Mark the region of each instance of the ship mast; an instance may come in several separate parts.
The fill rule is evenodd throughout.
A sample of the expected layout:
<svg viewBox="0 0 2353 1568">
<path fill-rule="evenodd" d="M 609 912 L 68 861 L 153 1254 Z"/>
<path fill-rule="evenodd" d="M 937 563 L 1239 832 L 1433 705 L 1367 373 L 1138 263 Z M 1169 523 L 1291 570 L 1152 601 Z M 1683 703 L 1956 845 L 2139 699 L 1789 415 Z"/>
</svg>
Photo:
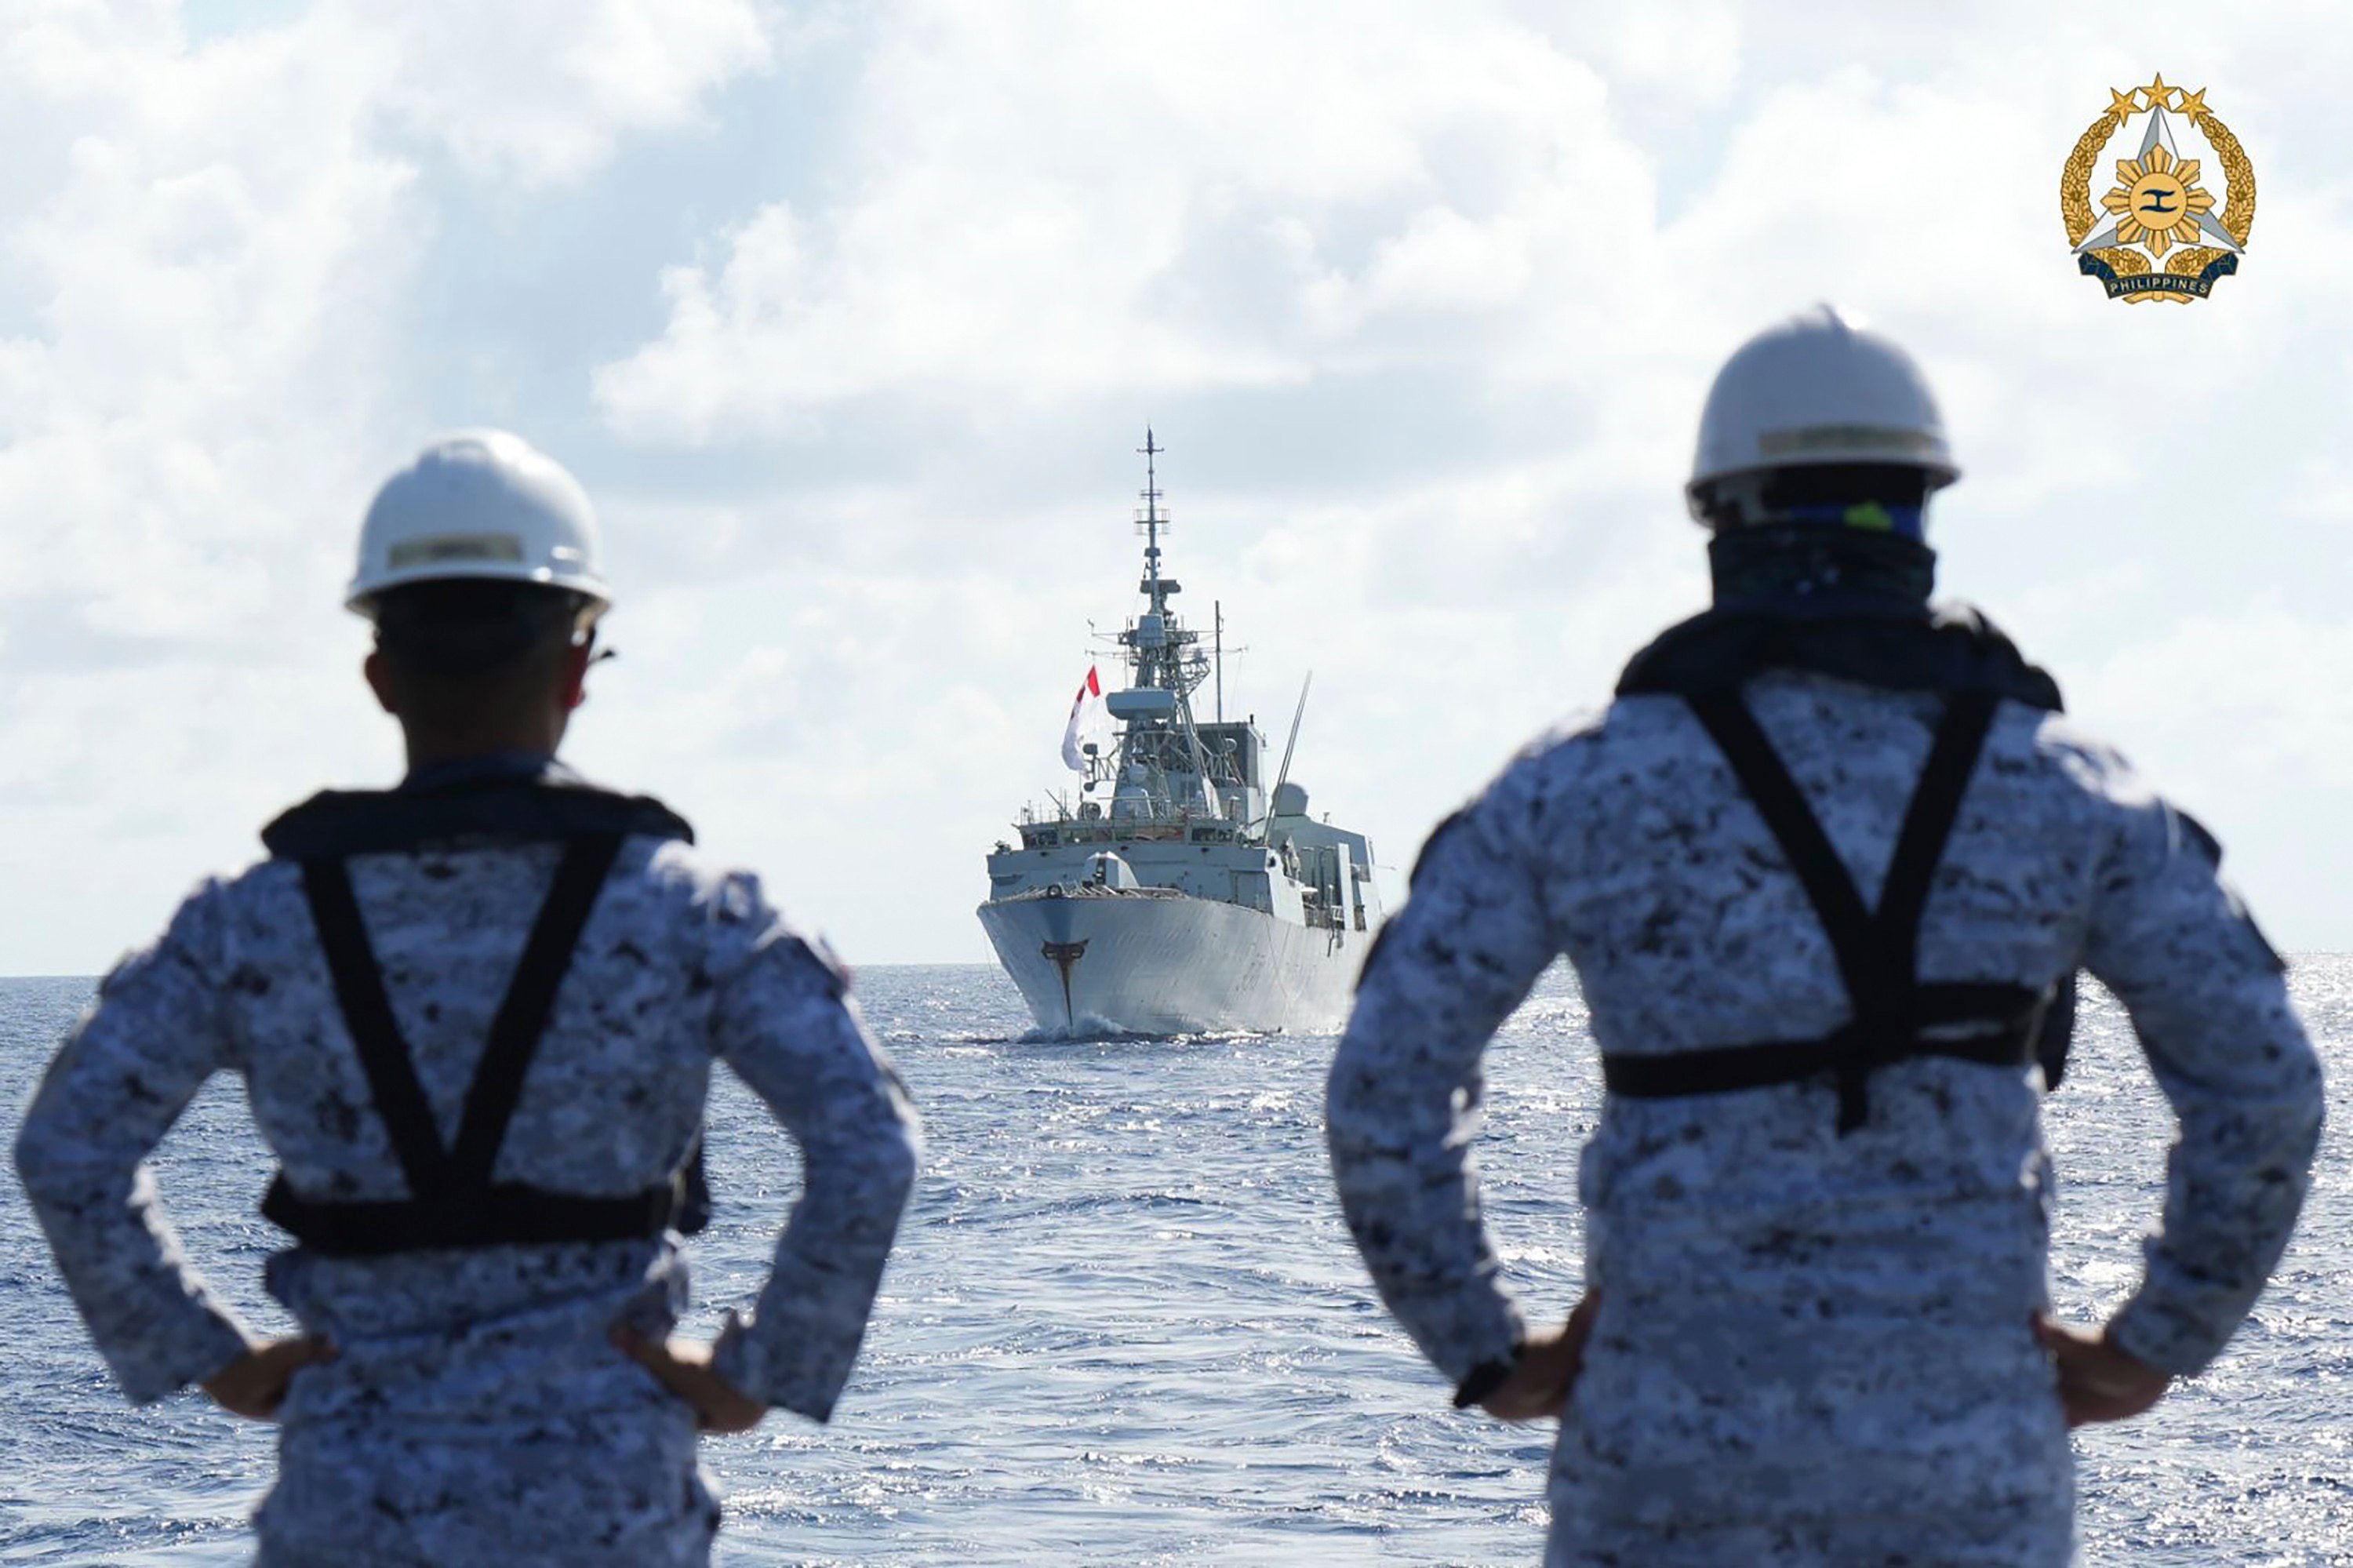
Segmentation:
<svg viewBox="0 0 2353 1568">
<path fill-rule="evenodd" d="M 1147 599 L 1145 626 L 1132 629 L 1124 640 L 1130 643 L 1137 686 L 1160 687 L 1176 693 L 1181 708 L 1193 683 L 1187 679 L 1185 653 L 1195 639 L 1169 611 L 1168 601 L 1180 588 L 1176 580 L 1163 576 L 1161 535 L 1172 522 L 1161 509 L 1163 495 L 1156 483 L 1156 458 L 1168 449 L 1159 446 L 1152 428 L 1147 426 L 1145 446 L 1135 450 L 1147 459 L 1146 485 L 1139 494 L 1144 503 L 1135 515 L 1137 530 L 1145 535 L 1145 575 L 1139 588 Z"/>
<path fill-rule="evenodd" d="M 1152 428 L 1148 425 L 1145 447 L 1136 450 L 1147 458 L 1147 483 L 1142 495 L 1145 503 L 1144 521 L 1147 534 L 1145 592 L 1155 614 L 1166 614 L 1166 593 L 1161 585 L 1159 533 L 1162 522 L 1157 506 L 1163 493 L 1156 487 L 1156 456 L 1166 449 L 1158 448 Z"/>
<path fill-rule="evenodd" d="M 1180 590 L 1177 581 L 1163 575 L 1162 533 L 1169 526 L 1156 477 L 1156 457 L 1166 451 L 1148 425 L 1145 445 L 1136 450 L 1146 457 L 1146 480 L 1134 522 L 1145 538 L 1145 574 L 1139 587 L 1147 600 L 1146 612 L 1117 639 L 1128 648 L 1134 689 L 1161 689 L 1171 695 L 1157 714 L 1146 707 L 1125 716 L 1120 751 L 1123 765 L 1141 759 L 1156 776 L 1161 810 L 1176 810 L 1175 775 L 1190 775 L 1207 801 L 1209 816 L 1221 815 L 1212 766 L 1196 729 L 1189 695 L 1212 673 L 1212 664 L 1198 650 L 1198 634 L 1187 630 L 1169 609 L 1169 600 Z M 1113 701 L 1113 713 L 1120 714 L 1121 703 Z"/>
</svg>

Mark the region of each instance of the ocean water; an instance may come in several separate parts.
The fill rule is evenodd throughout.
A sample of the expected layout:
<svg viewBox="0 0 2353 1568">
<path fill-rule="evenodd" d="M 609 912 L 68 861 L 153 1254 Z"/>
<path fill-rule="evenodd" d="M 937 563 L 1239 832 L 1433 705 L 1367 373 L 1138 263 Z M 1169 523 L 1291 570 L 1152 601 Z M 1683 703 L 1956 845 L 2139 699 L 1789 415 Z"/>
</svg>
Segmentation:
<svg viewBox="0 0 2353 1568">
<path fill-rule="evenodd" d="M 1377 1308 L 1336 1215 L 1321 1147 L 1320 1095 L 1330 1040 L 1263 1036 L 1060 1044 L 1026 1042 L 1019 1000 L 993 969 L 868 969 L 859 988 L 926 1115 L 931 1154 L 857 1374 L 830 1428 L 775 1416 L 754 1434 L 708 1442 L 706 1464 L 727 1495 L 720 1562 L 741 1564 L 1533 1563 L 1540 1553 L 1547 1428 L 1512 1428 L 1448 1410 L 1446 1392 Z M 2344 1137 L 2353 1060 L 2353 957 L 2307 956 L 2295 966 L 2295 990 L 2332 1063 L 2332 1133 L 2305 1224 L 2279 1277 L 2226 1359 L 2140 1424 L 2079 1433 L 2082 1561 L 2094 1564 L 2353 1564 L 2353 1239 Z M 0 1564 L 241 1563 L 251 1550 L 245 1518 L 271 1471 L 271 1430 L 229 1420 L 194 1394 L 133 1412 L 104 1379 L 11 1180 L 0 1197 Z M 1514 1280 L 1536 1314 L 1565 1312 L 1580 1278 L 1573 1165 L 1599 1097 L 1583 1011 L 1568 976 L 1554 973 L 1491 1051 L 1493 1103 L 1483 1157 L 1493 1220 Z M 2048 1108 L 2062 1184 L 2053 1268 L 2062 1309 L 2090 1319 L 2137 1277 L 2138 1236 L 2158 1212 L 2169 1123 L 2113 1001 L 2088 995 L 2073 1078 Z M 253 1213 L 268 1171 L 232 1084 L 216 1082 L 156 1158 L 168 1205 L 214 1283 L 261 1328 L 284 1324 L 259 1287 L 272 1234 Z M 753 1291 L 797 1181 L 791 1148 L 743 1091 L 725 1082 L 715 1102 L 711 1149 L 720 1217 L 700 1245 L 701 1329 Z M 87 980 L 0 980 L 0 1125 L 8 1134 L 56 1041 L 90 994 Z"/>
</svg>

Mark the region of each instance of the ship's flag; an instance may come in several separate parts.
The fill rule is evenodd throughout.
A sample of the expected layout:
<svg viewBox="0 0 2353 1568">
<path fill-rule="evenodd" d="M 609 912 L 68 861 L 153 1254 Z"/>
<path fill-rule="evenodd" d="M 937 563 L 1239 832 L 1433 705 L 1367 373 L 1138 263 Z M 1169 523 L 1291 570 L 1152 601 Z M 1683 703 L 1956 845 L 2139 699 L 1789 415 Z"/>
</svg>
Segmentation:
<svg viewBox="0 0 2353 1568">
<path fill-rule="evenodd" d="M 1071 770 L 1085 772 L 1088 759 L 1082 747 L 1090 743 L 1096 745 L 1099 755 L 1108 755 L 1115 730 L 1105 702 L 1097 669 L 1092 665 L 1073 701 L 1062 747 L 1062 759 Z"/>
</svg>

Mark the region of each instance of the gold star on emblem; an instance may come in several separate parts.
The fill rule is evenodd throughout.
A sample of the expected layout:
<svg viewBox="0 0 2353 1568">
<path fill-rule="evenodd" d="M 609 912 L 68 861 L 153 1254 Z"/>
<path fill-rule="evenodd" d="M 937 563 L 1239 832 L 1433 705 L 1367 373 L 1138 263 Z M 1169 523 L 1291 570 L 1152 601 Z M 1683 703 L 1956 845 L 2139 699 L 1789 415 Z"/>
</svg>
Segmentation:
<svg viewBox="0 0 2353 1568">
<path fill-rule="evenodd" d="M 2137 89 L 2119 92 L 2115 90 L 2109 90 L 2112 100 L 2108 113 L 2121 124 L 2139 111 Z"/>
<path fill-rule="evenodd" d="M 2193 122 L 2200 117 L 2210 112 L 2204 102 L 2205 89 L 2193 92 L 2183 88 L 2180 91 L 2180 101 L 2177 111 L 2190 119 Z"/>
<path fill-rule="evenodd" d="M 2170 98 L 2178 90 L 2164 83 L 2161 72 L 2158 72 L 2151 83 L 2137 90 L 2147 96 L 2150 109 L 2171 109 Z"/>
</svg>

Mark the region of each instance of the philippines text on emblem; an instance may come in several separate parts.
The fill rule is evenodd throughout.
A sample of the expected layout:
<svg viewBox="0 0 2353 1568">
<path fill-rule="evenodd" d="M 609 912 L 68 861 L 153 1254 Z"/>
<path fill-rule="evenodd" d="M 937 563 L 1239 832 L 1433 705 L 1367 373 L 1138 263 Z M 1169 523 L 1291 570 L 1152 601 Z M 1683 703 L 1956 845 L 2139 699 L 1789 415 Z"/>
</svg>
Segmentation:
<svg viewBox="0 0 2353 1568">
<path fill-rule="evenodd" d="M 2124 91 L 2110 90 L 2110 106 L 2081 137 L 2062 171 L 2061 212 L 2081 272 L 2100 280 L 2109 296 L 2137 302 L 2153 298 L 2183 302 L 2208 296 L 2217 280 L 2236 271 L 2253 224 L 2256 185 L 2250 161 L 2233 134 L 2204 103 L 2205 93 L 2168 85 L 2159 72 L 2150 84 Z M 2091 192 L 2094 168 L 2121 132 L 2128 147 L 2137 121 L 2137 152 L 2114 161 L 2114 185 L 2098 197 L 2098 212 Z"/>
</svg>

